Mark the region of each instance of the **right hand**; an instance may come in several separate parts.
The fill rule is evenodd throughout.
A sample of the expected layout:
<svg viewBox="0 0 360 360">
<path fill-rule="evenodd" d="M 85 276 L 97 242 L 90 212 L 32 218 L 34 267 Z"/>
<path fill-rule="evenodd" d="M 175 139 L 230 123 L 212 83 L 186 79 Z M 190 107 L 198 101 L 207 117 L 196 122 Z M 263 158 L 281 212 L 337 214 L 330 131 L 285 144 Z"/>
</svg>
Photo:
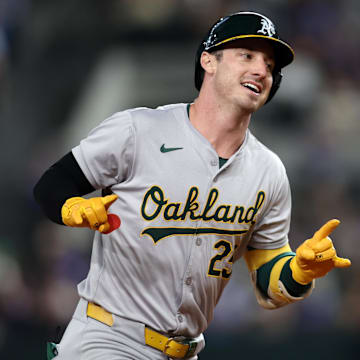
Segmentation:
<svg viewBox="0 0 360 360">
<path fill-rule="evenodd" d="M 104 197 L 96 197 L 88 199 L 80 197 L 72 197 L 67 200 L 62 207 L 61 212 L 63 223 L 68 226 L 75 227 L 87 227 L 93 230 L 97 230 L 102 233 L 104 233 L 110 230 L 110 225 L 108 221 L 107 211 L 113 202 L 118 198 L 117 195 L 109 195 Z"/>
</svg>

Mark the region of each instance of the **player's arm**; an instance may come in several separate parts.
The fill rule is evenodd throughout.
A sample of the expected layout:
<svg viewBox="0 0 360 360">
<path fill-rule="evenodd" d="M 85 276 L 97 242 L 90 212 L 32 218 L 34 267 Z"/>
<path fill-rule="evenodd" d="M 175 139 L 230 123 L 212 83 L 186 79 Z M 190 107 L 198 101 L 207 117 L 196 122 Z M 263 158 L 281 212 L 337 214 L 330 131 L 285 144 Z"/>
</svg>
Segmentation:
<svg viewBox="0 0 360 360">
<path fill-rule="evenodd" d="M 245 256 L 248 267 L 251 272 L 257 298 L 259 304 L 266 308 L 271 309 L 279 307 L 302 299 L 310 294 L 314 284 L 314 279 L 325 275 L 334 268 L 343 268 L 351 265 L 350 260 L 338 257 L 335 249 L 329 235 L 336 228 L 340 222 L 334 219 L 329 221 L 316 232 L 312 238 L 307 240 L 293 253 L 289 245 L 287 245 L 279 249 L 271 250 L 248 249 Z"/>
<path fill-rule="evenodd" d="M 90 184 L 71 152 L 70 152 L 62 158 L 48 169 L 42 176 L 34 188 L 34 197 L 45 213 L 51 220 L 59 224 L 64 224 L 68 226 L 81 227 L 86 227 L 103 232 L 108 231 L 109 225 L 107 221 L 107 209 L 116 199 L 117 195 L 111 195 L 103 197 L 97 197 L 86 199 L 81 197 L 94 191 L 94 187 Z"/>
</svg>

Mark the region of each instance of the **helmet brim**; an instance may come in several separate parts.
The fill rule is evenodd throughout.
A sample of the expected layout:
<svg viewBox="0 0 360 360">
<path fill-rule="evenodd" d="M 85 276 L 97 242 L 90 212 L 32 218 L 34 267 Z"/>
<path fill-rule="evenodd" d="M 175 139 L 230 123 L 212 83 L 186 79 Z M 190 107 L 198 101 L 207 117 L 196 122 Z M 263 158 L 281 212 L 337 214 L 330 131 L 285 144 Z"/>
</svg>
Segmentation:
<svg viewBox="0 0 360 360">
<path fill-rule="evenodd" d="M 275 66 L 280 69 L 290 64 L 294 59 L 295 54 L 294 51 L 285 41 L 264 35 L 258 35 L 253 34 L 249 35 L 240 35 L 228 38 L 217 43 L 212 46 L 211 49 L 207 50 L 204 47 L 204 51 L 208 51 L 211 52 L 221 48 L 226 44 L 233 41 L 241 39 L 250 38 L 255 38 L 262 39 L 266 40 L 270 42 L 274 50 L 275 58 L 276 62 Z"/>
</svg>

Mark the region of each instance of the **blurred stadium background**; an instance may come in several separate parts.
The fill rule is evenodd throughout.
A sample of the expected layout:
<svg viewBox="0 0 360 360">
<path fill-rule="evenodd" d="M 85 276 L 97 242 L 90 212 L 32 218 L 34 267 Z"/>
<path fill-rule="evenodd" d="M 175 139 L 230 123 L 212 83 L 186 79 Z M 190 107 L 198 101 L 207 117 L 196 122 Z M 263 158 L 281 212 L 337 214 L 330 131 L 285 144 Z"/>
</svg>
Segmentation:
<svg viewBox="0 0 360 360">
<path fill-rule="evenodd" d="M 53 224 L 45 218 L 33 200 L 32 189 L 42 172 L 77 143 L 96 124 L 114 112 L 137 106 L 155 106 L 175 102 L 190 102 L 196 95 L 193 83 L 194 54 L 201 38 L 210 25 L 222 15 L 241 10 L 259 11 L 274 20 L 284 38 L 294 45 L 296 61 L 284 71 L 284 81 L 275 99 L 253 117 L 251 128 L 255 135 L 279 155 L 287 167 L 293 195 L 293 211 L 290 238 L 294 249 L 328 219 L 335 217 L 343 221 L 333 235 L 339 255 L 352 258 L 351 269 L 334 271 L 318 282 L 312 296 L 300 303 L 276 311 L 265 311 L 256 304 L 244 262 L 239 263 L 216 311 L 214 320 L 206 333 L 207 345 L 200 359 L 318 359 L 357 359 L 360 329 L 360 248 L 358 244 L 360 231 L 360 167 L 359 163 L 360 107 L 360 53 L 358 36 L 360 32 L 360 2 L 356 0 L 127 0 L 0 0 L 0 58 L 1 178 L 0 279 L 0 359 L 45 359 L 45 342 L 56 339 L 58 325 L 63 330 L 71 315 L 77 300 L 76 284 L 87 275 L 92 238 L 91 232 L 84 229 L 70 229 Z"/>
</svg>

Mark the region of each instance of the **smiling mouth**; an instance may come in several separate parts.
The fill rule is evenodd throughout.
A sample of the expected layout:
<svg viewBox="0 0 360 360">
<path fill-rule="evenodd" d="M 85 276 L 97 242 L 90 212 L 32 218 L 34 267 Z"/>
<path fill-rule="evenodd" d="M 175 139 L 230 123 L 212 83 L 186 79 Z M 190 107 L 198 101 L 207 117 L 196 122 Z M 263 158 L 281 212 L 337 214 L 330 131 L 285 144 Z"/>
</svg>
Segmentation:
<svg viewBox="0 0 360 360">
<path fill-rule="evenodd" d="M 248 89 L 254 93 L 258 95 L 261 93 L 261 88 L 259 86 L 255 86 L 257 85 L 250 83 L 246 82 L 241 84 L 242 86 Z"/>
</svg>

